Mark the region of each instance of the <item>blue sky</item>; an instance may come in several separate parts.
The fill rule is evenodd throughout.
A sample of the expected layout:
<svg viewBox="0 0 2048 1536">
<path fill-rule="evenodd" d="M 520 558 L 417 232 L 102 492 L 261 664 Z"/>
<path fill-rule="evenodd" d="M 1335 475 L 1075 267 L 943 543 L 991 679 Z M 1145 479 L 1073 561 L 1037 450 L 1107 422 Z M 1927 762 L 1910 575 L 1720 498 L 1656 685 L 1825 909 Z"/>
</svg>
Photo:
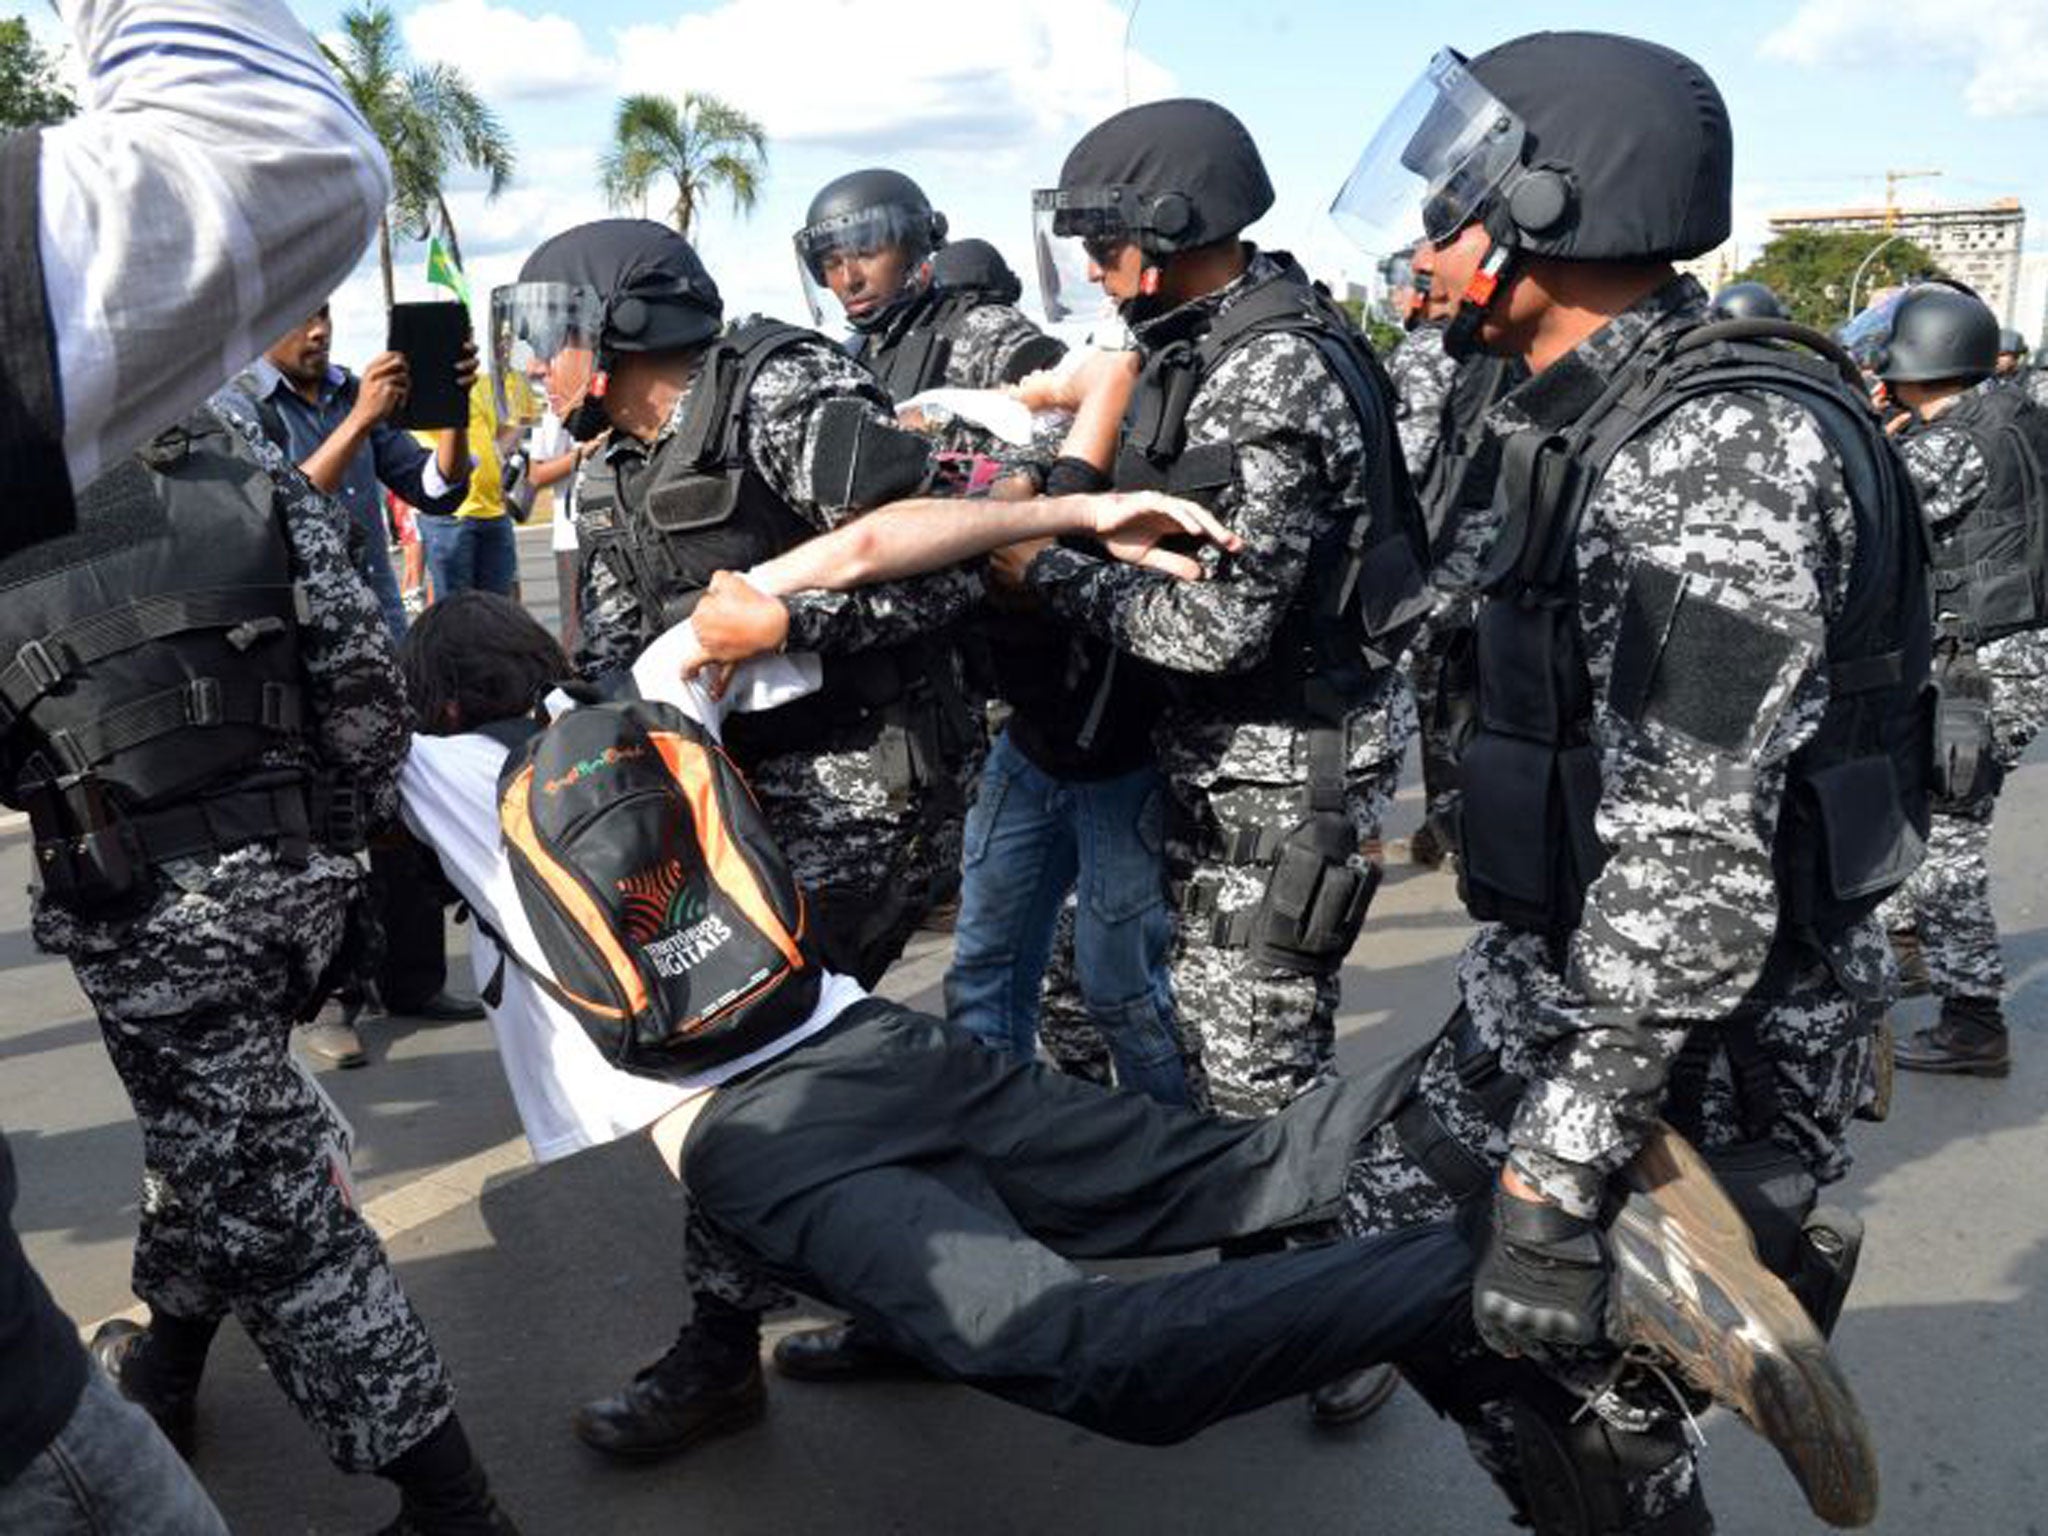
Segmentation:
<svg viewBox="0 0 2048 1536">
<path fill-rule="evenodd" d="M 1327 204 L 1381 117 L 1440 43 L 1471 53 L 1536 26 L 1635 32 L 1683 50 L 1706 66 L 1728 99 L 1736 128 L 1737 230 L 1747 252 L 1762 239 L 1764 214 L 1787 207 L 1882 201 L 1886 169 L 1942 169 L 1941 179 L 1902 183 L 1902 203 L 2020 197 L 2030 211 L 2029 249 L 2048 250 L 2048 0 L 1909 9 L 1862 0 L 1782 0 L 1776 4 L 1555 3 L 1540 7 L 1473 0 L 1453 9 L 1321 1 L 1253 6 L 1198 0 L 1139 0 L 1124 53 L 1129 0 L 975 0 L 950 6 L 906 6 L 891 0 L 737 0 L 687 5 L 620 0 L 400 0 L 396 7 L 415 58 L 443 58 L 468 70 L 516 134 L 523 162 L 518 187 L 489 206 L 472 190 L 455 198 L 455 214 L 478 288 L 509 278 L 526 250 L 556 228 L 606 212 L 593 183 L 612 105 L 625 90 L 710 90 L 755 113 L 771 132 L 770 176 L 757 211 L 745 220 L 714 202 L 699 240 L 732 312 L 759 308 L 802 318 L 789 236 L 820 183 L 858 165 L 886 162 L 917 176 L 960 234 L 981 234 L 1023 261 L 1031 187 L 1051 182 L 1072 139 L 1127 99 L 1204 94 L 1236 110 L 1262 147 L 1281 198 L 1254 237 L 1296 250 L 1320 276 L 1357 275 L 1366 264 L 1327 220 Z M 364 268 L 337 299 L 338 353 L 355 359 L 381 339 L 373 267 Z M 314 31 L 332 30 L 343 5 L 297 5 Z M 400 295 L 420 291 L 422 256 L 407 252 Z"/>
</svg>

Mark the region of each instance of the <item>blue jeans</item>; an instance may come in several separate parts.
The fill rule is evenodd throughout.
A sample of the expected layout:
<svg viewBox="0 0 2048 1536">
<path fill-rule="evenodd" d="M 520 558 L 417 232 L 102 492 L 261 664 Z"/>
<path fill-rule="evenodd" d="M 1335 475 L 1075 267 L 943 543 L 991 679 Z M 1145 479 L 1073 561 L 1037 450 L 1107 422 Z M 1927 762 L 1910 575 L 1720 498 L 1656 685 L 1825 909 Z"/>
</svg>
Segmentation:
<svg viewBox="0 0 2048 1536">
<path fill-rule="evenodd" d="M 1058 911 L 1069 889 L 1077 891 L 1075 968 L 1085 1008 L 1108 1042 L 1121 1084 L 1167 1104 L 1186 1104 L 1188 1089 L 1169 988 L 1167 960 L 1174 925 L 1166 904 L 1163 859 L 1165 800 L 1162 777 L 1150 767 L 1104 781 L 1069 781 L 1052 778 L 1033 766 L 1004 733 L 992 745 L 966 826 L 961 901 L 945 995 L 949 1019 L 993 1048 L 1028 1062 L 1036 1054 L 1038 999 Z"/>
<path fill-rule="evenodd" d="M 0 1529 L 12 1536 L 227 1536 L 226 1525 L 194 1475 L 141 1409 L 125 1401 L 95 1366 L 73 1414 L 54 1440 L 11 1482 L 0 1484 Z"/>
<path fill-rule="evenodd" d="M 421 514 L 417 519 L 436 601 L 464 590 L 481 590 L 507 596 L 512 594 L 517 567 L 516 544 L 511 517 L 467 518 Z"/>
</svg>

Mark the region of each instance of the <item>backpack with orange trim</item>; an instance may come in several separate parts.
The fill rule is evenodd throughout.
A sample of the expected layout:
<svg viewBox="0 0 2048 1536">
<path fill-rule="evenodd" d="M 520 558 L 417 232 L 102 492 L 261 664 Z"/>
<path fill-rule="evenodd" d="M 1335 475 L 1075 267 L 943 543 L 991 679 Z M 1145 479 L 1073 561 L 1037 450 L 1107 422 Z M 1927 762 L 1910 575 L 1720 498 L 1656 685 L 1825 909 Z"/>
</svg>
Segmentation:
<svg viewBox="0 0 2048 1536">
<path fill-rule="evenodd" d="M 805 1022 L 817 1003 L 822 975 L 802 895 L 743 778 L 712 735 L 673 705 L 636 700 L 582 705 L 543 727 L 526 721 L 491 730 L 513 748 L 499 779 L 499 823 L 523 908 L 553 977 L 523 962 L 500 940 L 498 946 L 576 1017 L 607 1059 L 626 1070 L 668 1078 L 709 1070 L 763 1048 Z M 502 970 L 485 997 L 501 989 Z"/>
</svg>

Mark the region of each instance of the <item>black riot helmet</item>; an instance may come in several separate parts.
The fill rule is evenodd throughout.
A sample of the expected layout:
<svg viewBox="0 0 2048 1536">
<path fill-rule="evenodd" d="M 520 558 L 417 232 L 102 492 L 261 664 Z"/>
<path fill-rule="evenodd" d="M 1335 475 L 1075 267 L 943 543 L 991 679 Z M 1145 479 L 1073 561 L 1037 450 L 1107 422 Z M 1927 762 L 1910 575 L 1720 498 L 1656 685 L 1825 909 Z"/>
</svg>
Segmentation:
<svg viewBox="0 0 2048 1536">
<path fill-rule="evenodd" d="M 2001 339 L 1995 314 L 1979 297 L 1945 285 L 1927 284 L 1910 289 L 1892 309 L 1889 333 L 1873 361 L 1873 371 L 1887 383 L 1978 382 L 1994 373 Z"/>
<path fill-rule="evenodd" d="M 903 173 L 884 168 L 868 168 L 842 175 L 826 185 L 812 198 L 803 227 L 793 236 L 802 280 L 814 324 L 825 325 L 829 311 L 843 315 L 856 330 L 874 329 L 895 305 L 922 287 L 921 267 L 946 242 L 947 220 L 935 210 L 918 184 Z M 869 257 L 881 251 L 894 251 L 900 256 L 902 279 L 895 289 L 871 306 L 842 306 L 830 284 L 827 268 L 835 257 Z"/>
<path fill-rule="evenodd" d="M 582 398 L 564 422 L 576 436 L 587 438 L 603 428 L 599 381 L 620 353 L 685 350 L 713 340 L 722 329 L 722 300 L 716 285 L 687 240 L 673 228 L 648 220 L 610 219 L 576 226 L 547 240 L 526 259 L 516 283 L 493 289 L 490 328 L 492 367 L 500 419 L 508 425 L 526 425 L 536 418 L 544 396 L 533 386 L 564 353 L 588 354 L 590 371 Z"/>
<path fill-rule="evenodd" d="M 1998 340 L 1998 352 L 2002 355 L 2010 355 L 2023 360 L 2028 351 L 2023 334 L 2015 328 L 2004 328 L 1999 331 Z"/>
<path fill-rule="evenodd" d="M 1683 54 L 1642 40 L 1602 33 L 1541 33 L 1518 38 L 1470 60 L 1443 49 L 1378 130 L 1333 205 L 1332 213 L 1366 249 L 1382 256 L 1401 249 L 1420 211 L 1425 239 L 1444 246 L 1475 220 L 1485 227 L 1493 247 L 1465 295 L 1451 335 L 1467 345 L 1519 254 L 1583 261 L 1648 262 L 1696 257 L 1726 240 L 1732 221 L 1732 137 L 1725 103 L 1706 72 Z"/>
<path fill-rule="evenodd" d="M 986 240 L 971 238 L 950 242 L 932 257 L 931 280 L 933 287 L 941 291 L 976 293 L 997 304 L 1014 305 L 1022 295 L 1021 281 L 996 248 Z"/>
<path fill-rule="evenodd" d="M 1713 296 L 1712 312 L 1718 319 L 1789 319 L 1790 315 L 1774 291 L 1767 285 L 1757 281 L 1739 281 L 1725 286 Z"/>
<path fill-rule="evenodd" d="M 1236 236 L 1271 208 L 1275 194 L 1259 151 L 1242 122 L 1224 107 L 1207 100 L 1177 99 L 1130 107 L 1091 129 L 1066 156 L 1057 187 L 1033 193 L 1034 245 L 1046 315 L 1055 320 L 1086 312 L 1089 305 L 1088 252 L 1133 241 L 1152 263 Z"/>
</svg>

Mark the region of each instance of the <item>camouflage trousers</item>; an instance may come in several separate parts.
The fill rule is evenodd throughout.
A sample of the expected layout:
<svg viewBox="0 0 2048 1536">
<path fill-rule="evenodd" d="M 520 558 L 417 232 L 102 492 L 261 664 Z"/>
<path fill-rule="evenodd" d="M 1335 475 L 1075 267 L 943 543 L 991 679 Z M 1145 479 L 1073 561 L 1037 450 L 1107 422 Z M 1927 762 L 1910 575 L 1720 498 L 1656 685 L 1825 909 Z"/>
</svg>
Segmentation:
<svg viewBox="0 0 2048 1536">
<path fill-rule="evenodd" d="M 1939 998 L 2001 999 L 2006 981 L 1999 936 L 1992 909 L 1988 857 L 1993 826 L 1990 817 L 1952 815 L 1937 811 L 1931 818 L 1926 857 L 1879 911 L 1888 931 L 1914 933 L 1918 937 L 1931 991 Z"/>
<path fill-rule="evenodd" d="M 1217 924 L 1260 905 L 1271 873 L 1271 862 L 1234 863 L 1218 856 L 1215 834 L 1262 827 L 1282 831 L 1300 824 L 1306 812 L 1306 771 L 1289 782 L 1249 782 L 1221 778 L 1205 783 L 1170 774 L 1169 786 L 1175 805 L 1167 840 L 1167 872 L 1180 909 L 1170 973 L 1194 1101 L 1225 1115 L 1260 1116 L 1274 1113 L 1333 1072 L 1341 955 L 1317 975 L 1276 967 L 1245 947 L 1217 942 Z M 1413 719 L 1412 696 L 1404 686 L 1393 695 L 1365 734 L 1365 748 L 1350 753 L 1345 785 L 1345 809 L 1356 841 L 1353 868 L 1366 869 L 1366 844 L 1377 839 L 1396 790 Z M 1191 892 L 1200 892 L 1201 915 L 1187 912 Z"/>
<path fill-rule="evenodd" d="M 132 923 L 85 923 L 46 905 L 37 912 L 38 942 L 69 955 L 142 1128 L 146 1171 L 133 1272 L 134 1292 L 156 1310 L 193 1321 L 236 1315 L 281 1387 L 345 1471 L 374 1471 L 426 1439 L 453 1411 L 454 1391 L 428 1333 L 408 1302 L 380 1242 L 355 1208 L 347 1176 L 347 1134 L 330 1104 L 289 1052 L 293 1015 L 338 947 L 361 875 L 354 861 L 317 853 L 305 869 L 286 867 L 267 848 L 255 845 L 210 863 L 180 861 L 154 904 Z"/>
</svg>

